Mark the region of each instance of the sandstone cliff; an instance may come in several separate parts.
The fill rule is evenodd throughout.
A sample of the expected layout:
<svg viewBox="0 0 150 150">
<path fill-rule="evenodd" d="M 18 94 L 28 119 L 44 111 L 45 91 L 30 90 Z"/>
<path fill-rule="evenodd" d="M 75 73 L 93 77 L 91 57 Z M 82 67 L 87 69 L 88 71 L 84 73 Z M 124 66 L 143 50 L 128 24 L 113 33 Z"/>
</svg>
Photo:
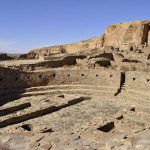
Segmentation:
<svg viewBox="0 0 150 150">
<path fill-rule="evenodd" d="M 84 52 L 93 50 L 97 49 L 101 49 L 103 45 L 103 36 L 99 37 L 97 37 L 87 40 L 86 40 L 76 43 L 62 45 L 47 47 L 41 48 L 33 50 L 26 55 L 21 57 L 35 58 L 39 56 L 40 55 L 47 55 L 47 56 L 55 54 L 66 53 L 71 53 Z"/>
<path fill-rule="evenodd" d="M 54 46 L 36 49 L 28 53 L 25 57 L 32 58 L 37 58 L 41 55 L 49 55 L 61 53 L 69 53 L 84 52 L 88 52 L 94 50 L 100 50 L 103 48 L 111 46 L 111 47 L 118 48 L 122 50 L 133 50 L 140 49 L 149 45 L 150 45 L 150 21 L 148 20 L 144 20 L 146 21 L 141 21 L 129 22 L 111 25 L 107 27 L 106 31 L 102 36 L 93 38 L 88 40 L 82 41 L 77 43 Z"/>
<path fill-rule="evenodd" d="M 137 22 L 132 22 L 122 23 L 114 25 L 109 26 L 106 31 L 105 34 L 104 38 L 104 42 L 103 46 L 111 46 L 119 48 L 124 50 L 132 48 L 135 49 L 150 45 L 150 21 L 135 21 Z"/>
</svg>

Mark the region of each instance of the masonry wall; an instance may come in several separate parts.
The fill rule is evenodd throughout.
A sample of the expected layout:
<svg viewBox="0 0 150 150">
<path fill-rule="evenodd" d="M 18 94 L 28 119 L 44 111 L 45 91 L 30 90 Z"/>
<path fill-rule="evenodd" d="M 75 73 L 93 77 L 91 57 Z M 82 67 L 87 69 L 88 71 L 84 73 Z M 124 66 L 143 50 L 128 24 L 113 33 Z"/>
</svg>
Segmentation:
<svg viewBox="0 0 150 150">
<path fill-rule="evenodd" d="M 115 89 L 117 90 L 120 86 L 120 72 L 118 71 L 102 71 L 94 69 L 83 70 L 67 69 L 55 69 L 47 71 L 41 72 L 23 72 L 23 71 L 0 67 L 0 93 L 3 92 L 3 93 L 7 91 L 8 90 L 17 90 L 24 89 L 27 87 L 41 86 L 52 85 L 68 85 L 72 84 L 87 85 L 93 85 L 102 86 L 102 87 Z M 142 91 L 146 91 L 150 90 L 150 73 L 146 72 L 129 71 L 125 73 L 125 89 L 129 89 Z"/>
<path fill-rule="evenodd" d="M 90 70 L 82 70 L 66 69 L 68 70 L 58 69 L 41 72 L 22 72 L 15 70 L 16 71 L 9 69 L 2 69 L 1 67 L 0 71 L 1 77 L 2 81 L 1 79 L 0 89 L 17 89 L 28 87 L 38 86 L 55 85 L 67 85 L 71 84 L 90 85 L 95 85 L 107 87 L 111 87 L 115 89 L 118 89 L 120 82 L 120 73 L 115 71 L 110 71 Z"/>
<path fill-rule="evenodd" d="M 26 73 L 25 72 L 21 72 L 23 71 L 13 69 L 0 67 L 0 90 L 11 89 L 13 90 L 15 88 L 25 87 L 26 85 L 26 81 L 25 81 L 22 79 L 21 78 L 22 75 Z"/>
<path fill-rule="evenodd" d="M 114 88 L 118 87 L 120 82 L 120 77 L 119 79 L 120 73 L 118 72 L 108 71 L 92 70 L 94 69 L 88 70 L 77 70 L 69 69 L 67 70 L 55 70 L 53 73 L 53 75 L 48 75 L 51 73 L 47 72 L 42 76 L 44 77 L 47 82 L 48 85 L 63 84 L 78 84 L 85 85 L 83 84 L 92 85 L 106 86 L 110 87 L 110 86 Z"/>
<path fill-rule="evenodd" d="M 73 67 L 76 63 L 76 59 L 83 59 L 87 57 L 84 55 L 69 55 L 67 56 L 66 56 L 60 59 L 53 60 L 49 60 L 41 62 L 40 62 L 33 64 L 22 64 L 19 66 L 18 67 L 19 69 L 24 70 L 31 70 L 29 71 L 35 70 L 39 68 L 43 69 L 48 68 L 57 68 L 62 67 L 66 65 L 66 66 L 70 66 L 73 65 Z"/>
<path fill-rule="evenodd" d="M 149 91 L 150 89 L 150 73 L 146 72 L 140 72 L 130 71 L 126 73 L 126 77 L 125 88 L 128 89 L 143 91 Z"/>
<path fill-rule="evenodd" d="M 61 69 L 56 69 L 54 70 L 42 72 L 29 73 L 28 75 L 24 75 L 22 76 L 22 80 L 26 81 L 28 87 L 38 86 L 55 85 L 95 85 L 100 86 L 105 89 L 107 89 L 105 88 L 111 89 L 116 92 L 120 85 L 120 74 L 119 72 L 111 71 L 103 71 L 91 69 L 92 70 L 79 70 L 69 69 L 65 70 Z"/>
</svg>

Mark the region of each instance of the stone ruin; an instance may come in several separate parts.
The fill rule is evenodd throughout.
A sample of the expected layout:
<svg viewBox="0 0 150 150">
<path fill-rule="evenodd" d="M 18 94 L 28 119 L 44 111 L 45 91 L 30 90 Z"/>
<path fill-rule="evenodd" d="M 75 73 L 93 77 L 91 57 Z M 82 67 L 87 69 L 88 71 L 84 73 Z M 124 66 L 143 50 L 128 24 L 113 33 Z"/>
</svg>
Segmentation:
<svg viewBox="0 0 150 150">
<path fill-rule="evenodd" d="M 150 81 L 149 64 L 150 50 L 149 27 L 150 21 L 135 21 L 137 22 L 123 23 L 109 26 L 104 34 L 100 37 L 95 38 L 77 43 L 50 47 L 33 50 L 27 54 L 22 55 L 16 60 L 6 61 L 0 61 L 0 149 L 30 150 L 44 149 L 47 150 L 67 150 L 65 149 L 79 150 L 88 149 L 86 150 L 136 149 L 141 150 L 150 148 L 150 122 L 150 113 L 149 109 L 150 103 Z"/>
</svg>

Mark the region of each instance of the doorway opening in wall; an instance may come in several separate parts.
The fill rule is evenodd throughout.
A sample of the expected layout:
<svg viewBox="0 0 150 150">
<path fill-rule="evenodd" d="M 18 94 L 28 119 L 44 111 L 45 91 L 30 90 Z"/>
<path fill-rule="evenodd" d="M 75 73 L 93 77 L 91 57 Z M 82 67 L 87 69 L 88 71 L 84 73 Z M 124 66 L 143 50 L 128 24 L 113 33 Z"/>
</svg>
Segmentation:
<svg viewBox="0 0 150 150">
<path fill-rule="evenodd" d="M 0 77 L 0 81 L 2 82 L 3 81 L 3 77 Z"/>
<path fill-rule="evenodd" d="M 122 72 L 121 73 L 120 86 L 121 89 L 124 85 L 125 81 L 125 74 L 126 73 Z"/>
<path fill-rule="evenodd" d="M 130 51 L 133 51 L 134 50 L 132 45 L 130 48 Z"/>
</svg>

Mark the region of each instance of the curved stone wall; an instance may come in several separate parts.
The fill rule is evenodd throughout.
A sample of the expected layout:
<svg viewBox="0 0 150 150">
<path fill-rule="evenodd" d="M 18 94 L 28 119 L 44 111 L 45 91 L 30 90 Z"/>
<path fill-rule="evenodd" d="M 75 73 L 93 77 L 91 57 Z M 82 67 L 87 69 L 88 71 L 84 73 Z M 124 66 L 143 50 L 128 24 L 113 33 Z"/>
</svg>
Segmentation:
<svg viewBox="0 0 150 150">
<path fill-rule="evenodd" d="M 26 81 L 21 78 L 22 74 L 26 74 L 25 72 L 18 70 L 7 68 L 0 67 L 0 88 L 1 90 L 10 89 L 12 88 L 12 91 L 14 87 L 15 88 L 26 87 L 27 86 Z"/>
<path fill-rule="evenodd" d="M 10 90 L 8 91 L 19 90 L 17 91 L 24 89 L 28 87 L 47 86 L 54 85 L 84 85 L 88 86 L 92 85 L 97 86 L 102 88 L 100 89 L 112 89 L 112 91 L 117 92 L 118 89 L 122 90 L 123 86 L 126 90 L 132 89 L 130 90 L 144 91 L 148 91 L 150 88 L 150 74 L 147 72 L 136 72 L 134 71 L 126 72 L 124 78 L 126 79 L 122 79 L 121 72 L 117 71 L 103 71 L 96 69 L 81 70 L 69 69 L 55 69 L 46 71 L 38 72 L 25 72 L 23 71 L 0 67 L 0 94 L 3 93 L 3 94 L 8 92 L 5 91 Z M 121 81 L 124 80 L 123 82 Z"/>
<path fill-rule="evenodd" d="M 18 70 L 16 70 L 1 68 L 0 71 L 1 77 L 1 81 L 0 88 L 10 89 L 13 88 L 41 86 L 52 85 L 67 85 L 71 84 L 88 85 L 93 85 L 106 86 L 110 87 L 117 88 L 119 87 L 120 79 L 120 73 L 115 71 L 102 71 L 94 69 L 89 70 L 85 70 L 65 69 L 58 69 L 40 72 L 22 72 Z"/>
<path fill-rule="evenodd" d="M 139 91 L 141 90 L 146 91 L 150 90 L 150 73 L 148 72 L 132 72 L 130 71 L 126 73 L 126 78 L 125 87 L 126 89 L 139 90 Z"/>
</svg>

